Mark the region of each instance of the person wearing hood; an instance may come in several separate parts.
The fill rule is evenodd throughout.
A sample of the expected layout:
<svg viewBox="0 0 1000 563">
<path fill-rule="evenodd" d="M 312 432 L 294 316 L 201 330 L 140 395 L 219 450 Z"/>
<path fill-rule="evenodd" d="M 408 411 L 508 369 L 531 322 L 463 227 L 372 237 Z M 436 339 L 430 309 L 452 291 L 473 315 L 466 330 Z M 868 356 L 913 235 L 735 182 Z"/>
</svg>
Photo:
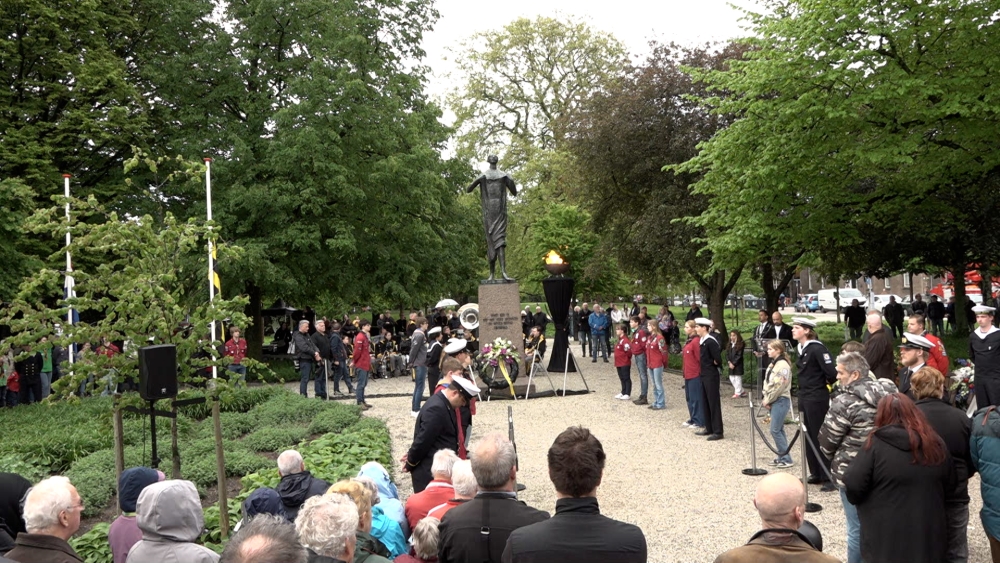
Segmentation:
<svg viewBox="0 0 1000 563">
<path fill-rule="evenodd" d="M 347 496 L 355 503 L 358 513 L 358 524 L 355 537 L 356 541 L 353 563 L 387 563 L 396 556 L 406 552 L 405 539 L 402 543 L 401 550 L 395 553 L 371 534 L 372 528 L 372 513 L 373 509 L 372 494 L 365 485 L 357 481 L 340 481 L 331 486 L 328 494 L 342 494 Z"/>
<path fill-rule="evenodd" d="M 22 513 L 21 503 L 27 493 L 31 488 L 31 482 L 19 475 L 14 473 L 0 472 L 0 554 L 5 553 L 13 548 L 17 535 L 26 531 Z"/>
<path fill-rule="evenodd" d="M 884 397 L 897 391 L 896 386 L 886 379 L 876 381 L 869 377 L 869 365 L 864 356 L 857 352 L 847 352 L 839 355 L 836 360 L 837 377 L 841 391 L 833 400 L 820 429 L 818 443 L 825 458 L 832 460 L 830 469 L 835 483 L 839 488 L 847 524 L 848 563 L 861 563 L 861 529 L 857 509 L 848 499 L 843 489 L 845 471 L 858 455 L 874 428 L 878 403 Z"/>
<path fill-rule="evenodd" d="M 125 563 L 166 563 L 170 562 L 187 563 L 218 563 L 220 556 L 210 549 L 195 543 L 204 530 L 204 516 L 197 489 L 192 482 L 184 480 L 167 480 L 149 485 L 143 489 L 138 498 L 136 518 L 138 526 L 142 533 L 142 539 L 131 548 Z"/>
<path fill-rule="evenodd" d="M 907 396 L 901 393 L 895 393 L 882 398 L 879 402 L 873 430 L 863 448 L 844 474 L 844 485 L 848 500 L 856 506 L 864 532 L 861 538 L 861 554 L 865 561 L 883 563 L 940 563 L 946 560 L 948 544 L 946 507 L 954 495 L 957 481 L 957 474 L 947 447 L 923 414 Z"/>
<path fill-rule="evenodd" d="M 275 490 L 267 487 L 262 487 L 253 491 L 242 504 L 242 519 L 238 522 L 234 528 L 234 532 L 238 531 L 243 527 L 252 519 L 258 515 L 265 514 L 279 517 L 287 521 L 288 520 L 285 509 L 280 496 Z"/>
<path fill-rule="evenodd" d="M 116 518 L 109 528 L 108 540 L 113 556 L 114 563 L 125 563 L 130 549 L 142 539 L 142 533 L 138 526 L 136 519 L 136 510 L 137 502 L 141 492 L 148 486 L 166 478 L 161 472 L 147 467 L 133 467 L 122 472 L 118 484 L 118 501 L 122 514 Z"/>
<path fill-rule="evenodd" d="M 288 520 L 294 522 L 299 509 L 308 498 L 319 495 L 324 494 L 331 484 L 312 476 L 310 472 L 306 470 L 304 461 L 300 453 L 294 450 L 286 450 L 279 455 L 277 462 L 279 472 L 281 479 L 276 489 L 281 498 Z"/>
<path fill-rule="evenodd" d="M 373 505 L 380 510 L 389 518 L 397 523 L 405 536 L 409 536 L 410 529 L 405 514 L 405 508 L 399 497 L 398 489 L 391 479 L 386 469 L 378 462 L 372 461 L 364 464 L 360 469 L 357 477 L 367 477 L 376 484 L 378 496 Z"/>
<path fill-rule="evenodd" d="M 980 518 L 990 546 L 992 562 L 1000 562 L 1000 411 L 991 406 L 977 411 L 972 422 L 970 443 L 971 469 L 979 472 L 982 503 Z"/>
</svg>

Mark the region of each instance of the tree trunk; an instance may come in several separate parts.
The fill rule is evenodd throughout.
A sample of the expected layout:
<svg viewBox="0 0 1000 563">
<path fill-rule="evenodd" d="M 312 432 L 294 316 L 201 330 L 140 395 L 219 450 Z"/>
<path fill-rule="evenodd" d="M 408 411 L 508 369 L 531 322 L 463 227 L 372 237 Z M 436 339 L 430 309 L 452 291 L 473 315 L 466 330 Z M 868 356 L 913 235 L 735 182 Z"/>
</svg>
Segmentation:
<svg viewBox="0 0 1000 563">
<path fill-rule="evenodd" d="M 250 327 L 246 327 L 244 331 L 247 342 L 247 355 L 252 358 L 258 360 L 262 360 L 262 348 L 264 341 L 264 326 L 262 316 L 262 289 L 251 282 L 247 282 L 246 289 L 249 300 L 244 312 L 252 324 Z"/>
<path fill-rule="evenodd" d="M 967 336 L 969 333 L 968 324 L 971 319 L 966 319 L 965 308 L 966 293 L 965 288 L 965 273 L 967 265 L 963 263 L 953 267 L 951 271 L 953 278 L 953 286 L 955 301 L 955 326 L 953 326 L 953 334 L 957 336 Z"/>
<path fill-rule="evenodd" d="M 769 259 L 761 264 L 761 288 L 763 292 L 765 300 L 765 307 L 770 314 L 778 310 L 778 303 L 779 291 L 775 288 L 773 266 Z"/>
<path fill-rule="evenodd" d="M 743 266 L 739 266 L 727 281 L 725 270 L 717 270 L 707 277 L 699 275 L 692 275 L 709 301 L 709 317 L 714 323 L 717 330 L 726 337 L 722 339 L 721 343 L 724 349 L 729 345 L 728 332 L 724 318 L 726 298 L 733 289 L 742 274 Z"/>
</svg>

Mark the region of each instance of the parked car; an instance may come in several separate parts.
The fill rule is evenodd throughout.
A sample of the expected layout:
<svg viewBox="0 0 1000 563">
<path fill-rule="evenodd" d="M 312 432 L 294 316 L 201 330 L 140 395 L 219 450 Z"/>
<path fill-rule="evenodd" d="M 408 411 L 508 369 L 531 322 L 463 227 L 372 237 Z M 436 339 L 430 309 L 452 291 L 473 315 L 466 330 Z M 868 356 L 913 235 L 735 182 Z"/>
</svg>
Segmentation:
<svg viewBox="0 0 1000 563">
<path fill-rule="evenodd" d="M 817 312 L 820 308 L 818 294 L 808 294 L 801 296 L 800 300 L 795 305 L 795 312 Z"/>
<path fill-rule="evenodd" d="M 897 303 L 903 305 L 903 298 L 896 294 L 879 294 L 875 295 L 872 295 L 872 302 L 869 308 L 871 310 L 875 310 L 881 313 L 885 306 L 889 304 L 889 298 L 894 297 Z"/>
<path fill-rule="evenodd" d="M 850 306 L 853 300 L 857 299 L 862 307 L 866 306 L 867 300 L 859 290 L 854 288 L 843 288 L 839 290 L 839 301 L 841 311 Z M 819 310 L 822 314 L 828 311 L 835 311 L 837 308 L 837 299 L 835 293 L 838 290 L 832 289 L 826 289 L 818 291 Z"/>
</svg>

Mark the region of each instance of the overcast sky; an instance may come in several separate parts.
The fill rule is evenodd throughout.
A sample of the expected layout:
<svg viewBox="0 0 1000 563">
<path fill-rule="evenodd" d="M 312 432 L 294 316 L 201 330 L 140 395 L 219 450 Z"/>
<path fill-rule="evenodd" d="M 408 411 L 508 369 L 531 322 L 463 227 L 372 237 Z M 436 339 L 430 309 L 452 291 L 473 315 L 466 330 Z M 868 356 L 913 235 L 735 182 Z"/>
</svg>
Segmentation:
<svg viewBox="0 0 1000 563">
<path fill-rule="evenodd" d="M 534 18 L 540 15 L 559 17 L 573 16 L 582 19 L 596 29 L 613 34 L 624 44 L 632 55 L 642 57 L 648 53 L 647 43 L 652 39 L 662 43 L 676 42 L 687 46 L 725 40 L 742 34 L 740 18 L 741 14 L 725 0 L 657 0 L 646 1 L 626 0 L 508 0 L 499 5 L 467 0 L 437 0 L 436 4 L 441 16 L 433 31 L 424 35 L 424 46 L 427 53 L 426 63 L 432 68 L 428 89 L 431 96 L 440 97 L 452 88 L 447 76 L 453 69 L 450 59 L 454 56 L 448 49 L 458 51 L 462 42 L 476 32 L 500 29 L 509 22 L 520 17 Z M 758 6 L 753 0 L 732 0 L 734 5 L 752 9 Z"/>
</svg>

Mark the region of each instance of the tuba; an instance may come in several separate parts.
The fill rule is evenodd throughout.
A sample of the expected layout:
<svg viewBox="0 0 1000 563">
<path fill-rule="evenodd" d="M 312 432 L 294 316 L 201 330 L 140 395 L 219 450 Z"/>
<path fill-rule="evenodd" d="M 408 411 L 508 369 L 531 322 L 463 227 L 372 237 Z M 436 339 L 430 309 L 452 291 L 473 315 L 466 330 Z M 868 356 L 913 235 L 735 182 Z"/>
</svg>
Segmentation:
<svg viewBox="0 0 1000 563">
<path fill-rule="evenodd" d="M 477 303 L 468 303 L 458 309 L 458 317 L 463 327 L 467 330 L 474 330 L 478 328 L 479 324 L 479 312 Z"/>
</svg>

